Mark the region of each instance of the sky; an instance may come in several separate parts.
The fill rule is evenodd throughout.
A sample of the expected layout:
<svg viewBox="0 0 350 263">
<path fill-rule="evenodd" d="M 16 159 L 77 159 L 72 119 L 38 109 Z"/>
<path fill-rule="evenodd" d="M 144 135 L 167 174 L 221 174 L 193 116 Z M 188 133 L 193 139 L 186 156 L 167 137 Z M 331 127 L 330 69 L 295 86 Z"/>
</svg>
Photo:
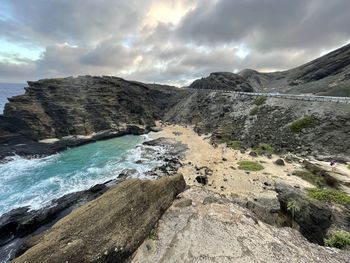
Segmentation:
<svg viewBox="0 0 350 263">
<path fill-rule="evenodd" d="M 215 71 L 224 71 L 237 72 L 246 68 L 252 68 L 264 72 L 288 69 L 304 63 L 350 42 L 350 0 L 177 0 L 127 0 L 0 0 L 0 82 L 22 82 L 44 78 L 84 75 L 112 75 L 145 82 L 178 85 L 186 85 L 195 79 L 206 76 Z"/>
</svg>

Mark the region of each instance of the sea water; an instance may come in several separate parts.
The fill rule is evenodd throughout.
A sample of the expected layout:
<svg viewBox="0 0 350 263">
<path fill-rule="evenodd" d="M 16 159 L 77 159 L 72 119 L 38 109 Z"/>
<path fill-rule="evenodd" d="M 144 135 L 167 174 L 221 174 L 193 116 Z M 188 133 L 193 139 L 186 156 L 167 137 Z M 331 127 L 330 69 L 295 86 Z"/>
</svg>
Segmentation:
<svg viewBox="0 0 350 263">
<path fill-rule="evenodd" d="M 66 194 L 87 189 L 94 185 L 105 182 L 111 179 L 115 179 L 123 169 L 134 169 L 138 170 L 134 177 L 144 177 L 145 172 L 160 164 L 156 159 L 149 158 L 141 163 L 135 161 L 143 158 L 140 144 L 147 138 L 144 136 L 127 135 L 125 136 L 103 141 L 96 142 L 70 149 L 54 155 L 43 158 L 35 159 L 25 159 L 17 156 L 13 157 L 11 161 L 0 165 L 0 215 L 15 208 L 27 206 L 31 209 L 37 209 L 50 204 L 53 199 L 58 198 Z"/>
<path fill-rule="evenodd" d="M 5 104 L 8 102 L 7 98 L 8 98 L 18 95 L 24 94 L 24 88 L 25 84 L 1 83 L 0 84 L 0 115 L 1 113 L 2 115 Z"/>
</svg>

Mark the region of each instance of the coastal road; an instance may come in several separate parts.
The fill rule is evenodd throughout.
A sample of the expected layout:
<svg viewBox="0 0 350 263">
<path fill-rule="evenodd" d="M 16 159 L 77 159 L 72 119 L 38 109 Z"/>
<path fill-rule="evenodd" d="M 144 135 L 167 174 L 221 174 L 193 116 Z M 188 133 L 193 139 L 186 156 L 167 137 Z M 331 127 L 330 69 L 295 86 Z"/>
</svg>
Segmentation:
<svg viewBox="0 0 350 263">
<path fill-rule="evenodd" d="M 324 96 L 318 96 L 301 94 L 301 95 L 290 94 L 270 93 L 266 93 L 244 92 L 240 92 L 229 90 L 206 89 L 197 89 L 185 88 L 188 90 L 195 92 L 195 91 L 208 92 L 217 92 L 235 94 L 238 96 L 247 97 L 256 97 L 260 96 L 271 97 L 286 99 L 298 100 L 307 101 L 330 102 L 341 103 L 350 104 L 350 97 L 346 97 Z"/>
</svg>

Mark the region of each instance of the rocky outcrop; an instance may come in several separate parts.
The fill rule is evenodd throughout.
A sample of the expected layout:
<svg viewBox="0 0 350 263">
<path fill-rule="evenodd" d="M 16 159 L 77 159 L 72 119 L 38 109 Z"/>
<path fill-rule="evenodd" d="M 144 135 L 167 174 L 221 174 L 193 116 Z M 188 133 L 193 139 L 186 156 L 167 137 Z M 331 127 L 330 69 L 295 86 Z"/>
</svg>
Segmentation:
<svg viewBox="0 0 350 263">
<path fill-rule="evenodd" d="M 115 77 L 101 77 L 84 76 L 76 78 L 46 79 L 28 83 L 28 87 L 24 95 L 14 97 L 9 99 L 10 102 L 5 105 L 4 116 L 0 116 L 0 141 L 1 147 L 0 156 L 5 156 L 13 152 L 21 155 L 51 153 L 59 149 L 65 148 L 65 144 L 72 146 L 81 145 L 84 141 L 72 139 L 62 141 L 58 144 L 49 147 L 45 144 L 38 144 L 38 140 L 53 138 L 63 139 L 68 136 L 83 135 L 93 135 L 88 141 L 103 139 L 128 133 L 137 134 L 149 131 L 150 126 L 154 126 L 156 120 L 161 118 L 163 114 L 185 95 L 186 91 L 178 89 L 174 87 L 157 85 L 149 85 L 137 82 L 128 81 Z M 136 127 L 142 127 L 143 131 Z M 33 149 L 31 154 L 29 149 Z"/>
<path fill-rule="evenodd" d="M 305 155 L 313 155 L 317 156 L 326 155 L 336 156 L 347 159 L 350 154 L 350 141 L 347 139 L 350 133 L 350 104 L 341 105 L 334 102 L 317 102 L 299 101 L 269 97 L 262 105 L 257 106 L 255 98 L 240 96 L 231 93 L 211 92 L 196 92 L 181 101 L 165 115 L 165 121 L 193 125 L 199 134 L 211 134 L 213 143 L 240 141 L 243 148 L 256 147 L 260 143 L 266 143 L 272 146 L 276 152 L 285 152 L 289 151 Z M 310 125 L 299 130 L 292 130 L 291 125 L 300 119 L 308 115 L 312 121 Z M 251 115 L 252 109 L 256 110 L 255 114 Z"/>
<path fill-rule="evenodd" d="M 197 188 L 192 188 L 182 193 L 160 220 L 158 226 L 153 232 L 152 236 L 143 243 L 135 253 L 131 261 L 132 263 L 183 262 L 199 263 L 220 262 L 277 262 L 314 263 L 323 262 L 338 263 L 347 262 L 350 256 L 350 252 L 323 247 L 310 243 L 295 230 L 288 228 L 278 228 L 261 222 L 248 210 L 234 204 L 229 200 L 217 194 Z"/>
<path fill-rule="evenodd" d="M 162 215 L 171 204 L 176 196 L 185 189 L 186 184 L 181 174 L 170 177 L 164 177 L 156 181 L 128 180 L 121 183 L 93 201 L 77 209 L 54 225 L 51 230 L 29 243 L 33 246 L 22 255 L 11 262 L 53 263 L 58 262 L 125 262 L 149 234 L 152 229 Z"/>
<path fill-rule="evenodd" d="M 247 92 L 253 92 L 254 90 L 249 83 L 245 79 L 238 75 L 233 73 L 227 72 L 214 72 L 216 73 L 211 73 L 208 77 L 196 80 L 189 86 L 189 88 L 196 89 L 206 89 L 227 90 Z"/>
<path fill-rule="evenodd" d="M 276 190 L 278 194 L 277 197 L 280 203 L 282 211 L 291 214 L 287 211 L 288 203 L 293 201 L 297 208 L 294 212 L 293 219 L 298 225 L 301 233 L 304 236 L 310 241 L 322 245 L 324 244 L 324 240 L 331 231 L 332 230 L 337 230 L 341 229 L 346 231 L 350 231 L 349 221 L 350 223 L 350 212 L 349 207 L 329 205 L 329 204 L 308 198 L 305 193 L 298 189 L 285 185 L 277 185 Z"/>
<path fill-rule="evenodd" d="M 256 91 L 265 92 L 274 92 L 299 94 L 310 93 L 321 95 L 340 96 L 350 96 L 350 66 L 349 62 L 350 58 L 350 43 L 332 52 L 303 65 L 289 70 L 270 73 L 263 73 L 248 69 L 244 70 L 239 73 Z"/>
<path fill-rule="evenodd" d="M 0 262 L 7 262 L 7 260 L 12 258 L 16 255 L 21 254 L 31 246 L 33 236 L 39 235 L 44 231 L 50 228 L 57 221 L 70 213 L 75 209 L 95 199 L 101 195 L 114 185 L 132 177 L 137 176 L 138 172 L 136 169 L 124 169 L 119 174 L 116 179 L 112 179 L 106 182 L 94 186 L 87 190 L 68 194 L 52 201 L 48 206 L 35 210 L 29 210 L 29 206 L 15 209 L 1 216 L 0 217 Z M 141 154 L 141 159 L 135 162 L 159 161 L 159 165 L 148 172 L 145 172 L 144 176 L 155 179 L 167 176 L 174 176 L 182 165 L 181 160 L 188 146 L 170 139 L 160 138 L 154 140 L 145 142 L 143 146 L 139 146 Z"/>
</svg>

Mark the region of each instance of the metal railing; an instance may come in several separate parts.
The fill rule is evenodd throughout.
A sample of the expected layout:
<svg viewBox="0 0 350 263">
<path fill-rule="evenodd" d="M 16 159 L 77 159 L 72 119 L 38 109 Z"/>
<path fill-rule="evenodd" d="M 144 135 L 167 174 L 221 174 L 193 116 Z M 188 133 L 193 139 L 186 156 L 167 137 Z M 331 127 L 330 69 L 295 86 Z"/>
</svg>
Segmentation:
<svg viewBox="0 0 350 263">
<path fill-rule="evenodd" d="M 191 91 L 212 92 L 217 92 L 235 94 L 238 96 L 247 97 L 256 97 L 260 96 L 271 97 L 286 99 L 298 100 L 307 101 L 328 102 L 342 103 L 349 104 L 350 104 L 350 97 L 346 97 L 324 96 L 318 96 L 301 94 L 301 95 L 288 94 L 272 93 L 266 93 L 244 92 L 239 92 L 230 90 L 216 89 L 198 89 L 186 88 L 186 89 Z"/>
</svg>

